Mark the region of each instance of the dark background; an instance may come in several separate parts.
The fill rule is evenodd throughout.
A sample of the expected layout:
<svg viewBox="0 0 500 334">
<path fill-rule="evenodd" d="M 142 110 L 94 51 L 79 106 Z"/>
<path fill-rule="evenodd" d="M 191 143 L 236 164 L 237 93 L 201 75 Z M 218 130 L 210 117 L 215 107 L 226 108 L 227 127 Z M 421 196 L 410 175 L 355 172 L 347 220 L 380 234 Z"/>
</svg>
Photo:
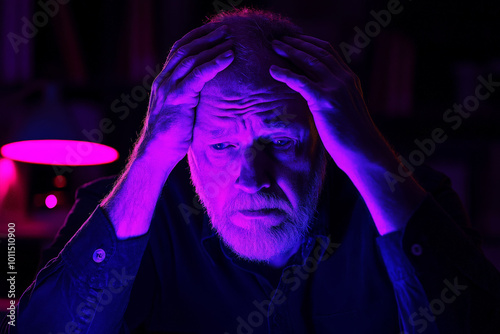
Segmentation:
<svg viewBox="0 0 500 334">
<path fill-rule="evenodd" d="M 346 43 L 354 47 L 357 31 L 376 26 L 372 11 L 386 10 L 390 1 L 348 1 L 230 0 L 210 1 L 108 0 L 12 1 L 2 0 L 0 14 L 2 41 L 0 89 L 0 145 L 6 144 L 21 133 L 24 126 L 37 115 L 43 115 L 43 99 L 48 87 L 58 87 L 60 94 L 60 102 L 71 121 L 70 128 L 80 136 L 84 133 L 103 134 L 94 138 L 117 149 L 120 154 L 119 160 L 108 165 L 74 168 L 64 174 L 68 184 L 60 189 L 54 185 L 55 169 L 50 166 L 15 163 L 16 179 L 9 178 L 0 171 L 0 221 L 3 246 L 8 222 L 16 222 L 17 289 L 19 293 L 27 287 L 36 271 L 40 249 L 48 245 L 72 205 L 76 188 L 98 177 L 116 174 L 122 169 L 146 113 L 148 97 L 141 86 L 150 84 L 157 67 L 162 65 L 172 44 L 190 30 L 202 24 L 207 16 L 229 8 L 231 4 L 273 10 L 290 17 L 308 33 L 330 42 L 338 50 Z M 462 103 L 467 96 L 473 95 L 480 75 L 500 82 L 500 5 L 498 1 L 461 1 L 401 0 L 401 13 L 391 15 L 389 24 L 372 34 L 364 47 L 345 59 L 361 80 L 367 104 L 375 122 L 396 150 L 404 157 L 419 147 L 413 141 L 428 139 L 435 128 L 443 128 L 448 138 L 425 158 L 425 162 L 450 176 L 470 215 L 472 224 L 483 235 L 483 248 L 487 256 L 500 268 L 500 195 L 500 130 L 500 93 L 495 91 L 454 131 L 443 119 L 443 114 L 456 103 Z M 26 19 L 33 23 L 33 15 L 44 11 L 42 4 L 52 3 L 47 21 L 40 25 L 35 33 L 14 48 L 11 33 L 26 37 L 22 32 Z M 58 206 L 50 211 L 43 204 L 43 197 L 54 192 L 59 198 Z M 110 119 L 103 132 L 99 127 L 99 120 Z M 5 297 L 7 288 L 1 285 L 0 297 Z M 6 256 L 2 255 L 2 273 Z"/>
</svg>

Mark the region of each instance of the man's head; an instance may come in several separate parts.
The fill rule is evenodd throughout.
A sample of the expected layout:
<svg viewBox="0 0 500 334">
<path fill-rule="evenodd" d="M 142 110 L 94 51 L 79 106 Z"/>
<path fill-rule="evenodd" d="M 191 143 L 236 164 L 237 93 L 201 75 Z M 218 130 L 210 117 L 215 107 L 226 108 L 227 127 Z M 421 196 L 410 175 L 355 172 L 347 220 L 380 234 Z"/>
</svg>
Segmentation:
<svg viewBox="0 0 500 334">
<path fill-rule="evenodd" d="M 188 157 L 192 181 L 199 196 L 208 213 L 212 225 L 227 246 L 243 258 L 256 261 L 268 261 L 272 258 L 288 251 L 298 244 L 310 227 L 323 181 L 326 162 L 326 155 L 306 102 L 299 94 L 270 76 L 269 67 L 273 64 L 294 69 L 293 65 L 278 56 L 271 48 L 271 40 L 298 33 L 299 29 L 288 21 L 274 14 L 245 9 L 214 17 L 211 21 L 221 25 L 227 25 L 234 41 L 235 59 L 231 65 L 206 84 L 201 92 L 196 114 L 193 142 L 188 152 Z"/>
</svg>

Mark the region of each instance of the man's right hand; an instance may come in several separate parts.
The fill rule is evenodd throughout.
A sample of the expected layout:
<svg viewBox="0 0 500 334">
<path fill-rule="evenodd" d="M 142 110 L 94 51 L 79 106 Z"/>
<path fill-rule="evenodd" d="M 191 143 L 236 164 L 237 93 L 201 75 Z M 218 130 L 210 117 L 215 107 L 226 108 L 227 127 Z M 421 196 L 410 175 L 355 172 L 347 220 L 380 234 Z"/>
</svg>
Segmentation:
<svg viewBox="0 0 500 334">
<path fill-rule="evenodd" d="M 206 82 L 215 77 L 217 73 L 227 68 L 234 58 L 231 48 L 232 42 L 228 39 L 227 26 L 222 26 L 216 29 L 210 24 L 196 29 L 190 32 L 174 44 L 162 71 L 156 78 L 153 83 L 147 118 L 139 141 L 138 156 L 147 155 L 155 161 L 170 167 L 180 161 L 185 155 L 191 143 L 195 119 L 195 109 L 199 100 L 199 94 Z"/>
<path fill-rule="evenodd" d="M 227 39 L 227 27 L 223 26 L 216 29 L 213 24 L 207 24 L 190 32 L 174 44 L 163 70 L 154 81 L 147 115 L 142 133 L 127 166 L 109 195 L 102 201 L 101 206 L 108 213 L 118 238 L 125 239 L 145 234 L 149 229 L 155 206 L 170 172 L 181 159 L 185 156 L 192 141 L 195 118 L 195 109 L 199 100 L 199 94 L 206 82 L 214 78 L 216 74 L 228 67 L 234 57 L 231 49 L 232 41 Z"/>
</svg>

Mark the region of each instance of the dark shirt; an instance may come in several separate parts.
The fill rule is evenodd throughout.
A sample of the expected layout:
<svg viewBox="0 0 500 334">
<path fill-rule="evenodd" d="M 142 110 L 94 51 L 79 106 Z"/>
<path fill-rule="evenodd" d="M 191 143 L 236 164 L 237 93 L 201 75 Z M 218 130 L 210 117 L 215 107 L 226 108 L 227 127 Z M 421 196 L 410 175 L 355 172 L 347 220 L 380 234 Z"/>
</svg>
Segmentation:
<svg viewBox="0 0 500 334">
<path fill-rule="evenodd" d="M 415 177 L 428 193 L 426 199 L 412 216 L 405 230 L 380 236 L 363 200 L 348 178 L 330 162 L 327 177 L 311 232 L 283 270 L 273 270 L 266 266 L 241 260 L 223 244 L 208 224 L 208 218 L 199 204 L 189 180 L 187 163 L 184 159 L 170 175 L 157 204 L 150 230 L 146 235 L 126 240 L 117 240 L 112 226 L 104 211 L 97 206 L 112 186 L 114 179 L 107 178 L 86 186 L 77 193 L 77 201 L 57 239 L 46 255 L 50 260 L 21 299 L 16 329 L 23 333 L 324 333 L 500 333 L 500 275 L 481 253 L 469 228 L 466 215 L 456 193 L 451 190 L 449 180 L 441 174 L 422 166 Z"/>
</svg>

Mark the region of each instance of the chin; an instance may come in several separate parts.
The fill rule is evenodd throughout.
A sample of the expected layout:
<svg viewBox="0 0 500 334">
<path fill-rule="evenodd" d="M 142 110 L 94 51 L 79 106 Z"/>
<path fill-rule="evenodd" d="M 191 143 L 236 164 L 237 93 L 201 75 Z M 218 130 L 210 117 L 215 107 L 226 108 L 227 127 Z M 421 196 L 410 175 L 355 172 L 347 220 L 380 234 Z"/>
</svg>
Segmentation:
<svg viewBox="0 0 500 334">
<path fill-rule="evenodd" d="M 244 228 L 233 223 L 229 220 L 219 219 L 216 217 L 210 217 L 212 227 L 228 248 L 241 258 L 251 261 L 262 262 L 267 262 L 274 257 L 287 252 L 300 243 L 308 231 L 309 224 L 297 224 L 288 219 L 276 225 L 271 226 L 256 223 L 250 226 Z"/>
</svg>

